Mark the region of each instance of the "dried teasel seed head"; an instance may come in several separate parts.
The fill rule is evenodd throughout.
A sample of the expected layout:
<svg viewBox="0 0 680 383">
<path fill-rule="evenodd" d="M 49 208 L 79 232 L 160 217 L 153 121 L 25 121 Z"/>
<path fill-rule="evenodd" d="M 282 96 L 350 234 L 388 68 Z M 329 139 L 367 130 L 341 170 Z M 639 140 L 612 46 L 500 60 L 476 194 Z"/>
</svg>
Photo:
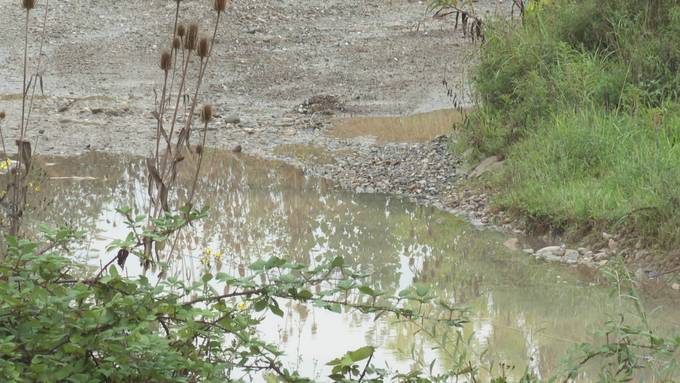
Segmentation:
<svg viewBox="0 0 680 383">
<path fill-rule="evenodd" d="M 197 51 L 198 56 L 202 58 L 206 58 L 208 56 L 209 52 L 210 44 L 208 38 L 204 37 L 202 37 L 199 41 Z"/>
<path fill-rule="evenodd" d="M 173 50 L 179 50 L 181 47 L 181 41 L 179 37 L 175 37 L 173 40 L 172 45 Z"/>
<path fill-rule="evenodd" d="M 215 0 L 214 3 L 214 8 L 218 13 L 223 12 L 225 11 L 227 3 L 227 0 Z"/>
<path fill-rule="evenodd" d="M 202 155 L 204 151 L 204 147 L 200 144 L 196 146 L 195 149 L 196 154 L 201 155 Z"/>
<path fill-rule="evenodd" d="M 204 105 L 201 111 L 201 119 L 203 123 L 207 123 L 212 119 L 213 115 L 213 109 L 211 105 Z"/>
<path fill-rule="evenodd" d="M 0 111 L 0 120 L 2 120 L 6 117 L 6 113 L 4 111 Z"/>
<path fill-rule="evenodd" d="M 186 27 L 182 24 L 180 24 L 177 28 L 176 34 L 180 37 L 180 38 L 185 36 L 186 32 Z"/>
<path fill-rule="evenodd" d="M 190 25 L 187 31 L 184 48 L 190 51 L 196 49 L 197 42 L 198 38 L 198 29 L 199 31 L 198 25 L 194 23 Z"/>
<path fill-rule="evenodd" d="M 160 67 L 164 72 L 168 72 L 171 69 L 172 65 L 172 55 L 169 51 L 165 50 L 167 51 L 162 52 L 160 62 Z"/>
<path fill-rule="evenodd" d="M 22 0 L 22 7 L 27 10 L 27 11 L 32 9 L 35 8 L 36 0 Z"/>
</svg>

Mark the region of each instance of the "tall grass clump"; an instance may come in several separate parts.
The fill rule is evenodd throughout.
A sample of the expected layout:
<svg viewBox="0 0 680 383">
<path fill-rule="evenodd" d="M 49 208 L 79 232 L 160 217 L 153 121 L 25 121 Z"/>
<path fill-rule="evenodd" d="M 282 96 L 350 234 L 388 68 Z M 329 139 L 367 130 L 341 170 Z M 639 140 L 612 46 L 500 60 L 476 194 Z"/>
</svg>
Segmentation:
<svg viewBox="0 0 680 383">
<path fill-rule="evenodd" d="M 525 13 L 523 22 L 497 21 L 489 25 L 480 58 L 480 64 L 474 79 L 481 106 L 470 118 L 463 133 L 465 144 L 472 145 L 479 156 L 498 155 L 508 159 L 505 173 L 492 179 L 501 189 L 498 205 L 529 219 L 539 227 L 582 234 L 595 230 L 619 230 L 634 238 L 669 248 L 680 244 L 680 142 L 680 105 L 678 101 L 680 85 L 680 3 L 668 0 L 627 1 L 621 0 L 557 0 Z"/>
</svg>

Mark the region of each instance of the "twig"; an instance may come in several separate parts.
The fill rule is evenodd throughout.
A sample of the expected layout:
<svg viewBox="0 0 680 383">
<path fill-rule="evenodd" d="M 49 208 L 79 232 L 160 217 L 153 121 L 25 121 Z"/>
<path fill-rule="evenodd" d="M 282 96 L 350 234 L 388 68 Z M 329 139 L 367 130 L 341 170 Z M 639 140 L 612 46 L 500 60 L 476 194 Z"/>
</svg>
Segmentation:
<svg viewBox="0 0 680 383">
<path fill-rule="evenodd" d="M 375 353 L 371 353 L 361 374 L 359 378 L 358 383 L 361 383 L 363 380 L 373 358 L 374 354 Z"/>
</svg>

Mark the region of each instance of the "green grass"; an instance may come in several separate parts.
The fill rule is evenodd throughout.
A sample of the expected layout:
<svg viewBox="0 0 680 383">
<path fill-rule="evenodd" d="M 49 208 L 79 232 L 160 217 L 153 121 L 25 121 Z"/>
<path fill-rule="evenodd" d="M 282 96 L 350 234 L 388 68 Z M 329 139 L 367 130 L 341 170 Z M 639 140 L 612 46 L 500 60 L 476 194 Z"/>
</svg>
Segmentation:
<svg viewBox="0 0 680 383">
<path fill-rule="evenodd" d="M 594 230 L 626 231 L 631 236 L 668 248 L 680 245 L 680 104 L 677 99 L 680 88 L 680 6 L 675 1 L 655 0 L 632 2 L 620 0 L 561 0 L 527 16 L 523 26 L 501 20 L 490 25 L 475 80 L 476 88 L 482 100 L 482 107 L 471 116 L 464 130 L 464 144 L 476 148 L 478 157 L 499 153 L 508 159 L 505 173 L 490 181 L 499 192 L 495 203 L 543 227 L 582 234 Z"/>
</svg>

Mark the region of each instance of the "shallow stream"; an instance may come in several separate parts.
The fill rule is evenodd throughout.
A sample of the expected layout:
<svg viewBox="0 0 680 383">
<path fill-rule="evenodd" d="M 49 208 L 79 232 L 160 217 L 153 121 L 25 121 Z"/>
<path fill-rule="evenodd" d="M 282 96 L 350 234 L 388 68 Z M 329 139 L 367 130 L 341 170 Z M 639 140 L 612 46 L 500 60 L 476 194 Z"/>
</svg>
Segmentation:
<svg viewBox="0 0 680 383">
<path fill-rule="evenodd" d="M 206 171 L 201 179 L 198 204 L 210 206 L 209 217 L 188 231 L 181 241 L 185 256 L 172 268 L 177 275 L 190 279 L 198 275 L 201 268 L 199 257 L 204 248 L 224 252 L 226 261 L 221 271 L 234 271 L 238 265 L 275 255 L 305 263 L 340 255 L 356 267 L 373 273 L 370 282 L 380 290 L 395 292 L 415 282 L 429 285 L 440 298 L 472 309 L 471 321 L 461 332 L 473 353 L 482 354 L 488 364 L 503 362 L 516 366 L 517 374 L 528 368 L 541 378 L 558 369 L 568 350 L 580 342 L 593 341 L 592 332 L 621 309 L 618 301 L 597 271 L 544 263 L 507 249 L 502 244 L 507 238 L 500 233 L 476 229 L 459 217 L 432 208 L 422 207 L 386 195 L 356 194 L 336 189 L 328 181 L 307 177 L 298 170 L 284 164 L 220 152 L 209 152 Z M 122 206 L 147 207 L 145 172 L 142 160 L 93 152 L 79 157 L 42 159 L 48 179 L 36 187 L 30 217 L 50 223 L 69 223 L 89 231 L 89 241 L 79 254 L 95 264 L 113 254 L 102 255 L 109 240 L 126 236 L 127 230 L 115 209 Z M 336 314 L 303 305 L 288 304 L 283 318 L 268 319 L 260 330 L 267 339 L 279 344 L 288 354 L 288 365 L 322 381 L 328 373 L 327 362 L 349 350 L 370 344 L 381 348 L 376 364 L 388 363 L 393 368 L 406 371 L 415 365 L 411 357 L 442 361 L 447 360 L 432 339 L 414 333 L 414 328 L 385 319 L 376 320 L 356 313 Z M 667 292 L 646 292 L 647 309 L 653 310 L 652 321 L 663 329 L 680 328 L 680 307 Z M 128 274 L 140 272 L 134 261 L 128 261 Z"/>
</svg>

